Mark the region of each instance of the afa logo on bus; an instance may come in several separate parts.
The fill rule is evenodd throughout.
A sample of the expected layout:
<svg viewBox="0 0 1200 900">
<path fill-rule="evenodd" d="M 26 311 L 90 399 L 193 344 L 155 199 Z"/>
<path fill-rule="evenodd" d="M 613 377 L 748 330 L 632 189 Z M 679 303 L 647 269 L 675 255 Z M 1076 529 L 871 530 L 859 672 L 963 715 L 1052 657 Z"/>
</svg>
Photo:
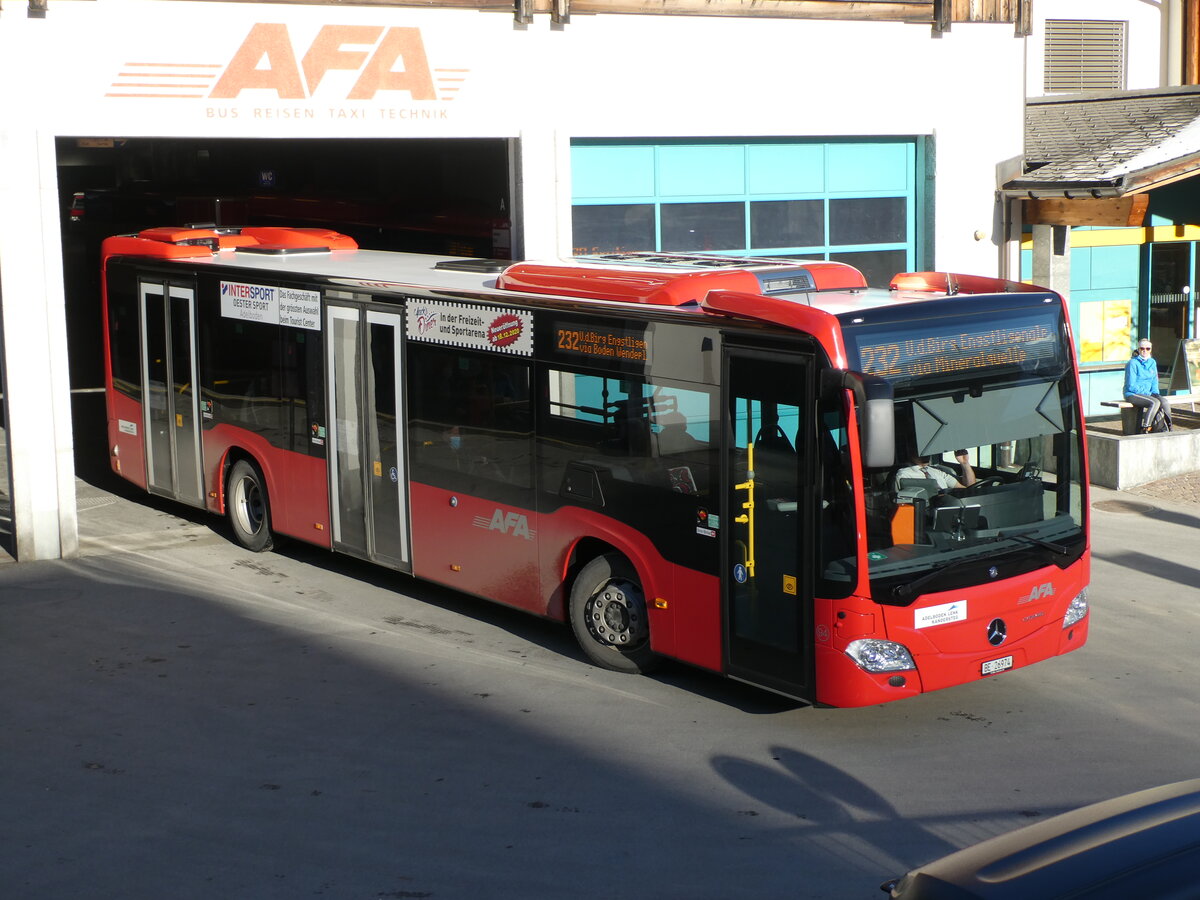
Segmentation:
<svg viewBox="0 0 1200 900">
<path fill-rule="evenodd" d="M 534 540 L 535 533 L 529 526 L 529 521 L 526 515 L 513 511 L 496 508 L 489 520 L 486 516 L 478 516 L 474 518 L 473 525 L 491 531 L 498 532 L 505 535 L 522 538 L 526 540 Z"/>
</svg>

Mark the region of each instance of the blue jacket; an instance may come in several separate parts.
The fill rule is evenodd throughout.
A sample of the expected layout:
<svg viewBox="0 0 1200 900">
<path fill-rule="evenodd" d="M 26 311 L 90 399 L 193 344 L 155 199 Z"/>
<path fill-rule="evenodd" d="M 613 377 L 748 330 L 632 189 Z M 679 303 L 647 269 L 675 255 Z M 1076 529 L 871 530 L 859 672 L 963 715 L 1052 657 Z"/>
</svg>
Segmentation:
<svg viewBox="0 0 1200 900">
<path fill-rule="evenodd" d="M 1125 395 L 1135 394 L 1158 395 L 1159 391 L 1158 369 L 1155 361 L 1152 357 L 1144 358 L 1134 357 L 1126 365 L 1123 391 Z"/>
</svg>

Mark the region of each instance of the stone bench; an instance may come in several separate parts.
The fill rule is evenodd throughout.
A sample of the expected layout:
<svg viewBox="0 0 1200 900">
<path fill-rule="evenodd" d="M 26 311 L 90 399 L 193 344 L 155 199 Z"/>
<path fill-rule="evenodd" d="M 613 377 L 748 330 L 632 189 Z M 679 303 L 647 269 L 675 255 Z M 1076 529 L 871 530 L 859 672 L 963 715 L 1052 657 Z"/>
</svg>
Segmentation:
<svg viewBox="0 0 1200 900">
<path fill-rule="evenodd" d="M 1122 430 L 1125 435 L 1133 435 L 1139 433 L 1139 419 L 1140 409 L 1124 399 L 1117 401 L 1101 401 L 1100 406 L 1120 409 L 1122 421 Z M 1174 411 L 1178 404 L 1192 404 L 1194 410 L 1195 403 L 1200 402 L 1200 394 L 1185 394 L 1163 395 Z"/>
</svg>

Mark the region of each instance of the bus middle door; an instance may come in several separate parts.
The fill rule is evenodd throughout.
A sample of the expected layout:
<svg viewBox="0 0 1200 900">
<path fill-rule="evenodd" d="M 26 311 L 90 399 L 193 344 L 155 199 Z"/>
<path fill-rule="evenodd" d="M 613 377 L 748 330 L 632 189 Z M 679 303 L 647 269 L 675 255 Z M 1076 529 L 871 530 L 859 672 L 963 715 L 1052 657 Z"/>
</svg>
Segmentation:
<svg viewBox="0 0 1200 900">
<path fill-rule="evenodd" d="M 333 545 L 338 550 L 403 571 L 411 571 L 405 446 L 403 436 L 402 346 L 403 318 L 399 312 L 331 302 L 326 307 L 326 349 L 329 407 L 329 478 Z"/>
<path fill-rule="evenodd" d="M 143 404 L 143 427 L 147 490 L 153 493 L 203 508 L 204 504 L 195 321 L 195 287 L 148 278 L 139 282 L 141 376 Z"/>
<path fill-rule="evenodd" d="M 814 696 L 813 615 L 811 567 L 814 537 L 810 508 L 813 501 L 811 453 L 814 366 L 811 356 L 736 349 L 727 345 L 724 376 L 727 416 L 724 483 L 728 486 L 723 568 L 725 649 L 730 676 L 797 698 L 811 701 Z"/>
</svg>

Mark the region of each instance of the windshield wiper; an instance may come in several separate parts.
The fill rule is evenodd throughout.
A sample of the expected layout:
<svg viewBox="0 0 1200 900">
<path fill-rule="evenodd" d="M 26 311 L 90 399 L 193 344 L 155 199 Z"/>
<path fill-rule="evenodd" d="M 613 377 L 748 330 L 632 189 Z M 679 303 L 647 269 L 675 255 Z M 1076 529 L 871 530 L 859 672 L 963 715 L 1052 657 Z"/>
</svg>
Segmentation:
<svg viewBox="0 0 1200 900">
<path fill-rule="evenodd" d="M 1059 544 L 1022 533 L 997 533 L 996 540 L 1009 539 L 1023 540 L 1032 544 L 1046 548 L 1060 555 L 1067 555 L 1071 549 L 1063 545 Z"/>
<path fill-rule="evenodd" d="M 893 597 L 903 600 L 907 600 L 918 594 L 923 586 L 946 573 L 970 564 L 979 562 L 979 554 L 965 559 L 961 559 L 943 566 L 938 567 L 913 581 L 895 586 L 892 590 Z"/>
<path fill-rule="evenodd" d="M 893 597 L 903 600 L 907 600 L 919 594 L 924 586 L 944 574 L 972 563 L 977 563 L 983 554 L 976 554 L 936 568 L 910 582 L 895 586 L 892 590 Z M 1021 533 L 998 533 L 991 541 L 998 541 L 1006 539 L 1022 540 L 1028 543 L 1046 548 L 1059 555 L 1068 555 L 1071 549 L 1063 545 Z"/>
</svg>

